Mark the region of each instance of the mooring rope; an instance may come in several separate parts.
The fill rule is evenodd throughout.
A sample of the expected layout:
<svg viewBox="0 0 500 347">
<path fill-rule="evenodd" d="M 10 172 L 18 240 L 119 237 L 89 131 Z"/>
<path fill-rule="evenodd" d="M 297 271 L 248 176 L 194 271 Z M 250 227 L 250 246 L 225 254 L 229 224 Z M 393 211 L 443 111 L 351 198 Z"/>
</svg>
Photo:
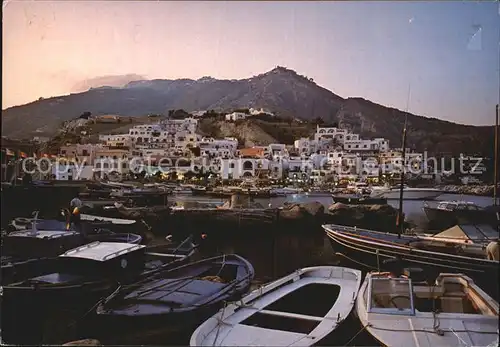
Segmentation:
<svg viewBox="0 0 500 347">
<path fill-rule="evenodd" d="M 335 254 L 343 257 L 355 263 L 364 267 L 367 267 L 375 270 L 379 270 L 378 269 L 374 267 L 367 264 L 362 263 L 355 260 L 349 257 L 342 253 L 338 252 L 335 253 Z"/>
<path fill-rule="evenodd" d="M 350 346 L 350 343 L 363 331 L 367 328 L 371 326 L 371 325 L 369 322 L 368 324 L 362 327 L 345 345 L 344 343 L 344 347 L 349 346 Z"/>
<path fill-rule="evenodd" d="M 367 325 L 371 327 L 371 328 L 384 331 L 397 332 L 414 332 L 431 333 L 435 333 L 441 336 L 438 332 L 432 330 L 418 329 L 399 329 L 383 328 L 374 326 L 370 324 Z M 455 332 L 469 333 L 486 334 L 498 334 L 498 332 L 487 331 L 469 330 L 453 330 Z M 453 331 L 450 329 L 442 329 L 444 330 L 439 329 L 440 332 L 444 334 L 444 332 L 451 332 Z"/>
<path fill-rule="evenodd" d="M 224 305 L 221 312 L 221 318 L 217 317 L 216 318 L 218 322 L 217 325 L 217 330 L 212 346 L 215 346 L 217 340 L 219 335 L 220 329 L 223 323 L 224 316 L 225 310 L 227 306 L 227 302 L 225 301 L 224 300 Z"/>
<path fill-rule="evenodd" d="M 468 344 L 459 336 L 458 335 L 453 328 L 450 328 L 451 332 L 455 335 L 460 342 L 464 344 L 464 346 L 468 347 Z"/>
<path fill-rule="evenodd" d="M 220 274 L 226 263 L 226 255 L 224 252 L 223 257 L 223 259 L 221 267 L 218 272 L 216 276 L 219 277 Z"/>
</svg>

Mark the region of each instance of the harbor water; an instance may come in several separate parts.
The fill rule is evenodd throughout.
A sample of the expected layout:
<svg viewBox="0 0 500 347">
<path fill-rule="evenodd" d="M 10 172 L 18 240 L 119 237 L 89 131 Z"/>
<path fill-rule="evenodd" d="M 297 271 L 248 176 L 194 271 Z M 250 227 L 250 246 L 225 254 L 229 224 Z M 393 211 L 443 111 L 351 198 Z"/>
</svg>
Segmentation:
<svg viewBox="0 0 500 347">
<path fill-rule="evenodd" d="M 239 233 L 219 235 L 214 229 L 211 234 L 210 226 L 203 230 L 208 236 L 206 241 L 200 249 L 201 255 L 206 256 L 235 253 L 242 256 L 251 262 L 255 270 L 255 278 L 253 288 L 284 276 L 300 268 L 323 265 L 353 266 L 352 263 L 344 263 L 344 259 L 336 256 L 329 240 L 321 228 L 308 230 L 300 233 L 288 233 L 284 232 L 267 234 L 259 233 Z M 375 346 L 380 344 L 365 332 L 359 333 L 361 328 L 358 321 L 352 316 L 344 325 L 341 335 L 356 336 L 348 345 L 353 346 Z M 286 201 L 317 201 L 322 203 L 326 208 L 332 204 L 332 197 L 327 197 L 292 195 L 286 197 L 277 197 L 266 199 L 254 199 L 263 206 L 279 207 Z M 427 220 L 422 209 L 424 201 L 406 200 L 403 205 L 407 219 L 421 226 L 425 226 Z M 487 197 L 446 194 L 441 196 L 437 200 L 464 200 L 474 202 L 480 206 L 486 206 L 492 204 L 492 199 Z M 192 201 L 216 203 L 223 203 L 226 199 L 221 199 L 184 195 L 175 196 L 173 201 Z M 190 332 L 180 334 L 173 340 L 167 343 L 188 344 Z M 344 345 L 345 341 L 336 340 L 339 332 L 332 334 L 333 340 L 328 339 L 320 345 Z M 397 208 L 399 202 L 395 200 L 388 200 L 389 204 Z"/>
<path fill-rule="evenodd" d="M 249 231 L 244 233 L 238 232 L 220 234 L 209 225 L 205 225 L 202 230 L 186 230 L 186 232 L 202 232 L 206 234 L 206 238 L 199 248 L 199 257 L 209 257 L 222 254 L 237 254 L 245 258 L 253 265 L 255 272 L 255 278 L 252 285 L 252 289 L 291 273 L 298 269 L 311 266 L 327 265 L 352 266 L 352 264 L 344 264 L 342 259 L 336 256 L 329 240 L 320 226 L 312 226 L 300 233 L 294 232 L 287 233 L 285 229 L 278 233 L 253 233 Z M 320 345 L 374 346 L 379 344 L 365 332 L 360 332 L 361 327 L 359 322 L 351 315 L 341 328 L 332 335 L 334 340 L 327 339 Z M 328 208 L 333 202 L 331 196 L 309 196 L 300 194 L 283 197 L 276 197 L 265 199 L 253 199 L 264 207 L 280 207 L 286 202 L 318 201 Z M 427 220 L 423 211 L 423 201 L 405 200 L 403 206 L 407 220 L 424 228 Z M 180 345 L 189 344 L 189 338 L 193 331 L 182 331 L 177 334 L 166 339 L 151 340 L 148 336 L 144 336 L 143 344 Z M 484 197 L 446 194 L 441 196 L 437 200 L 462 200 L 471 201 L 480 206 L 486 206 L 492 204 L 492 198 Z M 169 202 L 195 201 L 222 204 L 226 199 L 211 198 L 202 196 L 184 195 L 169 196 Z M 87 331 L 84 335 L 75 334 L 82 338 L 92 338 L 91 333 Z M 388 203 L 398 209 L 398 200 L 389 200 Z M 164 241 L 165 236 L 156 236 L 155 243 L 160 243 Z M 107 345 L 113 341 L 101 341 Z M 119 331 L 109 333 L 120 335 Z M 338 339 L 340 335 L 347 339 Z M 64 320 L 59 323 L 64 325 Z"/>
<path fill-rule="evenodd" d="M 286 197 L 259 198 L 253 199 L 264 207 L 278 207 L 282 206 L 284 202 L 309 202 L 316 201 L 322 203 L 327 208 L 332 205 L 333 201 L 332 196 L 321 196 L 302 194 L 293 194 Z M 404 200 L 403 205 L 403 209 L 407 220 L 414 223 L 418 226 L 425 227 L 427 219 L 423 210 L 424 201 L 420 200 Z M 444 194 L 435 199 L 439 201 L 459 200 L 473 202 L 479 206 L 484 207 L 493 204 L 493 198 L 491 197 L 468 195 L 448 194 Z M 227 199 L 215 198 L 201 196 L 185 195 L 170 196 L 169 201 L 195 201 L 203 203 L 216 203 L 220 204 L 224 203 Z M 395 208 L 399 209 L 399 200 L 388 200 L 387 203 Z"/>
</svg>

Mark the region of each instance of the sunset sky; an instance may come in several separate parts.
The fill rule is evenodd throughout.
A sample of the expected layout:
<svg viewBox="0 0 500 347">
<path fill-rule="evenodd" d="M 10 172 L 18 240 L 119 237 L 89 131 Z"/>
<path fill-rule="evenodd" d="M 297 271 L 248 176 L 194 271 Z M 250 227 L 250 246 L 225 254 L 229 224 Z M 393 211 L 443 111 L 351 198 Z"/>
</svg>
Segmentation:
<svg viewBox="0 0 500 347">
<path fill-rule="evenodd" d="M 384 105 L 406 110 L 408 87 L 411 83 L 410 112 L 462 123 L 481 125 L 494 124 L 494 105 L 499 102 L 499 66 L 500 16 L 498 3 L 482 1 L 460 2 L 291 2 L 211 2 L 54 1 L 18 1 L 3 2 L 3 91 L 2 108 L 27 103 L 39 98 L 68 94 L 76 84 L 86 79 L 109 75 L 137 74 L 151 78 L 197 78 L 208 76 L 224 79 L 240 79 L 268 71 L 278 65 L 287 67 L 314 79 L 316 83 L 343 97 L 359 96 Z"/>
</svg>

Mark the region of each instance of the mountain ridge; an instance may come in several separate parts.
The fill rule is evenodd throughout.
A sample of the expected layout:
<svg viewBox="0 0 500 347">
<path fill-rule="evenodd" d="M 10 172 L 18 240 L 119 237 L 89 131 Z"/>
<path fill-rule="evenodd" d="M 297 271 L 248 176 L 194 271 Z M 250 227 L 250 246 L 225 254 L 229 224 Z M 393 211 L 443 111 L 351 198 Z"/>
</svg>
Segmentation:
<svg viewBox="0 0 500 347">
<path fill-rule="evenodd" d="M 297 118 L 309 121 L 316 121 L 320 119 L 328 123 L 338 123 L 354 132 L 359 132 L 364 138 L 377 137 L 386 137 L 396 146 L 401 143 L 401 133 L 405 117 L 408 116 L 409 142 L 422 150 L 436 146 L 446 152 L 467 151 L 483 152 L 488 149 L 493 127 L 484 126 L 464 125 L 435 118 L 421 116 L 378 104 L 360 97 L 350 97 L 344 98 L 315 83 L 314 80 L 285 67 L 278 66 L 270 71 L 243 79 L 216 79 L 210 76 L 205 76 L 198 79 L 148 79 L 130 81 L 121 87 L 106 86 L 90 89 L 84 92 L 39 100 L 23 105 L 8 108 L 2 111 L 2 134 L 13 137 L 29 136 L 41 132 L 54 133 L 63 121 L 75 118 L 85 111 L 90 111 L 93 115 L 112 114 L 133 117 L 149 114 L 167 114 L 169 109 L 183 109 L 189 112 L 201 110 L 213 110 L 219 112 L 228 112 L 234 109 L 255 107 L 268 109 L 283 117 Z M 29 122 L 19 121 L 29 117 Z"/>
</svg>

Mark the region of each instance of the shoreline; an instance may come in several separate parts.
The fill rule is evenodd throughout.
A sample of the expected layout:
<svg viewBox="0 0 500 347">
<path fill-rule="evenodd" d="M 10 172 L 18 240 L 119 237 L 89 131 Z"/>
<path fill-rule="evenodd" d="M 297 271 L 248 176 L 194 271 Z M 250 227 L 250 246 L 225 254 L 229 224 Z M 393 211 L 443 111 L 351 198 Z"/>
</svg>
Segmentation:
<svg viewBox="0 0 500 347">
<path fill-rule="evenodd" d="M 443 186 L 436 186 L 443 191 L 448 194 L 460 194 L 476 196 L 480 196 L 489 197 L 493 198 L 493 194 L 494 186 L 492 185 L 441 185 Z"/>
</svg>

